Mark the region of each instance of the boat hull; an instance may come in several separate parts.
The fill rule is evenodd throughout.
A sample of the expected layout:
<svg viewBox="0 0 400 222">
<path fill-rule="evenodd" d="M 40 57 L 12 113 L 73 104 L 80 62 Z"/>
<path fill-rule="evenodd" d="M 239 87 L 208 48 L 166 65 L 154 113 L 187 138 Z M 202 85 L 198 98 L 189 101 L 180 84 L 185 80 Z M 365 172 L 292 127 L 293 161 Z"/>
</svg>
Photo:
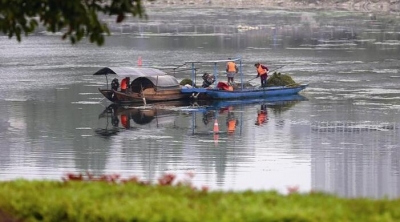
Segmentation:
<svg viewBox="0 0 400 222">
<path fill-rule="evenodd" d="M 280 86 L 268 87 L 255 89 L 251 89 L 235 90 L 231 91 L 216 89 L 193 88 L 187 89 L 182 89 L 182 94 L 198 94 L 202 98 L 208 98 L 220 100 L 233 99 L 261 98 L 292 95 L 299 93 L 302 90 L 306 88 L 309 85 L 303 84 L 304 85 L 294 86 L 295 87 Z"/>
<path fill-rule="evenodd" d="M 183 94 L 178 90 L 167 90 L 159 92 L 152 93 L 150 94 L 145 94 L 143 97 L 141 93 L 129 92 L 127 93 L 113 90 L 103 89 L 99 89 L 100 93 L 106 98 L 110 101 L 114 103 L 118 103 L 122 104 L 127 103 L 143 103 L 145 99 L 146 103 L 148 103 L 154 102 L 167 101 L 181 100 L 189 98 L 189 95 Z"/>
</svg>

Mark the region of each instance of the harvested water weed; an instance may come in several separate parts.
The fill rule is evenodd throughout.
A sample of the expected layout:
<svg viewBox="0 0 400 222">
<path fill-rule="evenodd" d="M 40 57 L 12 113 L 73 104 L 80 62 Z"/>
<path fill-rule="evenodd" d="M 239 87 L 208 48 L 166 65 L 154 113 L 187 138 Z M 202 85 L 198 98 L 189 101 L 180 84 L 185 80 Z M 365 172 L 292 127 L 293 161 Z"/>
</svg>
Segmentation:
<svg viewBox="0 0 400 222">
<path fill-rule="evenodd" d="M 292 77 L 287 74 L 282 74 L 279 72 L 274 72 L 271 77 L 268 78 L 267 82 L 267 86 L 299 86 L 299 84 L 295 82 L 292 78 Z"/>
</svg>

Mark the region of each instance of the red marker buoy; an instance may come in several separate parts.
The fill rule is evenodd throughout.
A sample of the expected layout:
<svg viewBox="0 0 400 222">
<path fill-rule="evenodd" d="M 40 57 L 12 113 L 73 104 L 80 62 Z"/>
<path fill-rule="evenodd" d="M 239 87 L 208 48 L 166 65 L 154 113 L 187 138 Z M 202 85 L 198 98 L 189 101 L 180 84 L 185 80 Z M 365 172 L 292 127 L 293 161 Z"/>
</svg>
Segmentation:
<svg viewBox="0 0 400 222">
<path fill-rule="evenodd" d="M 140 56 L 139 55 L 138 60 L 137 64 L 138 62 L 138 67 L 141 67 L 142 65 L 142 57 Z"/>
<path fill-rule="evenodd" d="M 214 124 L 213 132 L 216 133 L 220 132 L 219 131 L 219 126 L 217 120 L 218 119 L 215 119 Z"/>
</svg>

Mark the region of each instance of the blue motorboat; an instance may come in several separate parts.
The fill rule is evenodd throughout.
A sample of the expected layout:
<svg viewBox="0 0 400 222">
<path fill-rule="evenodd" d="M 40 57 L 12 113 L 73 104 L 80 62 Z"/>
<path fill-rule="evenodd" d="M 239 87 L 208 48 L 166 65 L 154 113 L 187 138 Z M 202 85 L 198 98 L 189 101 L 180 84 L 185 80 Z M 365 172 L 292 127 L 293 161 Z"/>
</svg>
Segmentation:
<svg viewBox="0 0 400 222">
<path fill-rule="evenodd" d="M 283 96 L 294 95 L 304 89 L 309 85 L 305 84 L 301 84 L 294 86 L 275 86 L 259 88 L 249 89 L 239 89 L 231 91 L 215 88 L 205 89 L 207 88 L 186 88 L 182 87 L 181 92 L 185 94 L 192 94 L 199 95 L 202 93 L 209 97 L 213 99 L 234 99 L 261 98 Z"/>
<path fill-rule="evenodd" d="M 190 64 L 192 68 L 192 73 L 191 77 L 193 84 L 184 86 L 180 89 L 182 94 L 188 94 L 195 98 L 211 99 L 220 100 L 242 99 L 257 98 L 265 98 L 272 97 L 293 95 L 297 94 L 308 86 L 308 84 L 296 84 L 284 86 L 250 87 L 246 86 L 243 80 L 242 63 L 241 58 L 236 58 L 234 59 L 226 60 L 204 61 L 188 62 L 185 64 Z M 218 69 L 217 71 L 218 64 L 223 63 L 225 64 L 230 61 L 232 61 L 239 64 L 239 70 L 240 82 L 236 88 L 232 88 L 222 87 L 220 86 L 228 86 L 225 82 L 218 82 Z M 204 82 L 202 87 L 195 87 L 196 79 L 196 72 L 197 68 L 196 65 L 204 63 L 214 65 L 214 72 L 213 77 L 217 83 L 217 84 L 204 87 Z"/>
</svg>

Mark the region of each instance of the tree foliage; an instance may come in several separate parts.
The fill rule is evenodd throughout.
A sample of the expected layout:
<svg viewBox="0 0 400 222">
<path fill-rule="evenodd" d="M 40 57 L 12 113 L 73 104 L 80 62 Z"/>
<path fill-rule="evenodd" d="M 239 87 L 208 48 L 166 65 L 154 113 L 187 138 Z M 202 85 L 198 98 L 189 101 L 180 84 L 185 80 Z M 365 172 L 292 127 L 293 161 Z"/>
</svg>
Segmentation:
<svg viewBox="0 0 400 222">
<path fill-rule="evenodd" d="M 144 9 L 142 5 L 143 0 L 0 0 L 0 30 L 10 38 L 15 37 L 20 42 L 23 35 L 27 36 L 32 33 L 41 25 L 47 29 L 47 31 L 54 33 L 59 32 L 63 33 L 62 39 L 69 38 L 72 44 L 76 43 L 84 37 L 88 37 L 90 42 L 94 42 L 101 46 L 104 42 L 104 34 L 110 34 L 107 24 L 103 22 L 99 19 L 99 15 L 116 16 L 116 23 L 121 23 L 129 15 L 142 18 L 145 17 Z"/>
</svg>

